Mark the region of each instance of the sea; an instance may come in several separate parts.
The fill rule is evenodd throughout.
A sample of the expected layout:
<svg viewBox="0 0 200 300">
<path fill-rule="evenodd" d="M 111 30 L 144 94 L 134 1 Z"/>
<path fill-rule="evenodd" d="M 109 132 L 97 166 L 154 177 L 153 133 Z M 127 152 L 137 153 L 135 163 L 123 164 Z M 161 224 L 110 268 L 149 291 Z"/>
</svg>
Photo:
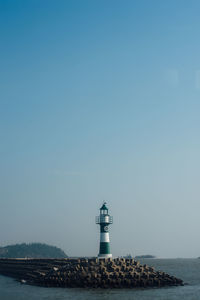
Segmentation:
<svg viewBox="0 0 200 300">
<path fill-rule="evenodd" d="M 200 259 L 141 259 L 140 262 L 156 268 L 156 270 L 160 270 L 177 277 L 183 280 L 185 284 L 184 286 L 142 289 L 143 288 L 133 289 L 91 289 L 69 288 L 48 288 L 33 286 L 22 284 L 11 278 L 3 276 L 0 276 L 0 300 L 50 300 L 94 300 L 98 299 L 111 300 L 120 300 L 124 299 L 139 300 L 183 300 L 200 300 Z"/>
</svg>

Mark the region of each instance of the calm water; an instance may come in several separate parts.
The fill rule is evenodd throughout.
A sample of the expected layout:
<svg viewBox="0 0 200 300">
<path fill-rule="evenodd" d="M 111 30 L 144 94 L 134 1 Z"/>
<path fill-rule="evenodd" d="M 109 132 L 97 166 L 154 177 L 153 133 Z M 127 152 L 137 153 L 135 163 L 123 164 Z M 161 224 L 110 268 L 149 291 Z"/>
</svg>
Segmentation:
<svg viewBox="0 0 200 300">
<path fill-rule="evenodd" d="M 23 285 L 8 277 L 0 276 L 0 300 L 40 300 L 58 300 L 71 299 L 75 300 L 106 299 L 110 300 L 117 299 L 121 300 L 122 298 L 128 300 L 147 300 L 151 299 L 162 300 L 175 300 L 179 299 L 184 300 L 200 300 L 200 259 L 149 259 L 147 260 L 141 260 L 141 263 L 146 263 L 149 265 L 155 266 L 157 270 L 162 270 L 168 273 L 184 280 L 184 282 L 189 284 L 182 287 L 173 287 L 157 289 L 126 289 L 100 290 L 102 289 L 78 289 L 56 288 L 45 288 Z"/>
</svg>

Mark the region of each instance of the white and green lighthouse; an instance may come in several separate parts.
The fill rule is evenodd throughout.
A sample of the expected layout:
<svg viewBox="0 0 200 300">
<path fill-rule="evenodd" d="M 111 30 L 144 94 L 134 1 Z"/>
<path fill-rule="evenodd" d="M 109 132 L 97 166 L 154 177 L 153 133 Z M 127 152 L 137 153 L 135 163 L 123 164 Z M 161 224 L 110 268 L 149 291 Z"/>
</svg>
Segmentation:
<svg viewBox="0 0 200 300">
<path fill-rule="evenodd" d="M 108 209 L 106 205 L 106 203 L 105 201 L 100 209 L 100 215 L 96 217 L 96 224 L 99 224 L 100 226 L 100 245 L 98 257 L 101 258 L 111 258 L 112 256 L 112 254 L 110 252 L 110 242 L 109 235 L 108 226 L 113 223 L 113 217 L 111 217 L 108 213 Z"/>
</svg>

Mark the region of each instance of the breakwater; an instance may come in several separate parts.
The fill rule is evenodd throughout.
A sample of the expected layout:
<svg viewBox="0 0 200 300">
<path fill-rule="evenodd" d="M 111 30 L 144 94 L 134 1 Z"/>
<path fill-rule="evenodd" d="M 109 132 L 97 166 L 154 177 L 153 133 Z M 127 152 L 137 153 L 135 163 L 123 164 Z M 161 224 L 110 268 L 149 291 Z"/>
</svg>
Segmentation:
<svg viewBox="0 0 200 300">
<path fill-rule="evenodd" d="M 149 287 L 175 286 L 179 285 L 183 285 L 183 281 L 164 272 L 157 271 L 152 267 L 146 265 L 142 265 L 133 259 L 125 259 L 121 258 L 111 259 L 101 259 L 93 258 L 89 259 L 81 258 L 76 259 L 0 259 L 0 274 L 16 278 L 22 282 L 26 282 L 30 284 L 48 287 L 72 287 L 95 288 L 126 288 Z"/>
</svg>

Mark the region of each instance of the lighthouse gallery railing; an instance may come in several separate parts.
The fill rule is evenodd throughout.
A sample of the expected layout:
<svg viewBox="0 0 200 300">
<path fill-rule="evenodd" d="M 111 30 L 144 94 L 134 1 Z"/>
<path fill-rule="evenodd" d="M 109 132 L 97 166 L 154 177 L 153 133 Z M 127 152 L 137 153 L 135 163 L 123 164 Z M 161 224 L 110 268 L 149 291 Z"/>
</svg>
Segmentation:
<svg viewBox="0 0 200 300">
<path fill-rule="evenodd" d="M 108 224 L 112 224 L 113 222 L 113 217 L 108 215 L 104 215 L 106 216 L 96 216 L 95 220 L 96 222 L 96 224 L 104 223 Z"/>
</svg>

